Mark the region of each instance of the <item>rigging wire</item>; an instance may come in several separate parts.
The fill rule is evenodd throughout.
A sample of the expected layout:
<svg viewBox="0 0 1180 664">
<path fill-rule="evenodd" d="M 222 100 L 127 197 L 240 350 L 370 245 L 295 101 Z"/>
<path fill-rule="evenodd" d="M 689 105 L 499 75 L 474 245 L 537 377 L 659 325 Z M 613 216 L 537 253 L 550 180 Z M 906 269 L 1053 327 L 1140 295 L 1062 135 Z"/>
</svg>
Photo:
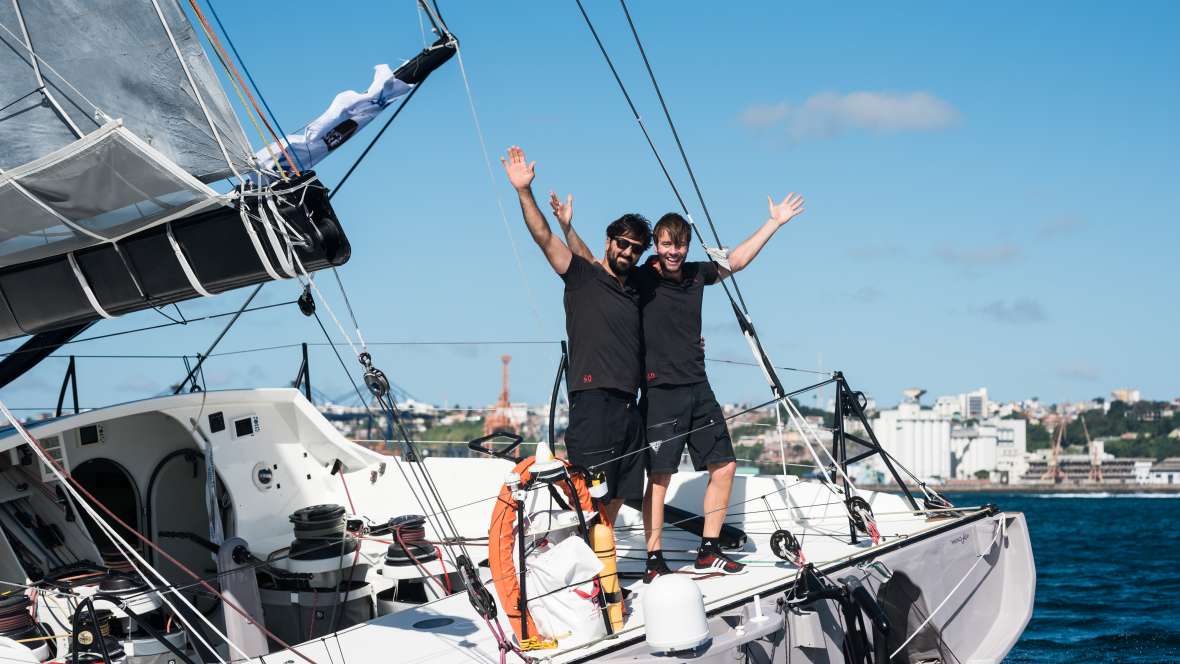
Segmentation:
<svg viewBox="0 0 1180 664">
<path fill-rule="evenodd" d="M 650 79 L 675 140 L 679 151 L 716 242 L 720 246 L 721 242 L 696 178 L 647 55 L 624 0 L 620 1 L 635 42 L 640 52 Z M 736 301 L 723 280 L 722 285 L 738 319 L 739 324 L 774 393 L 778 394 L 782 392 L 781 384 L 761 344 L 736 280 L 731 272 L 731 277 L 737 297 Z M 580 0 L 575 1 L 599 49 L 635 118 L 639 124 L 669 183 L 686 214 L 687 209 L 635 106 L 589 16 Z M 706 250 L 706 257 L 717 266 L 717 261 L 709 251 L 700 231 L 689 215 L 690 226 Z M 855 487 L 842 467 L 821 443 L 821 448 L 833 462 L 837 470 L 845 479 L 849 488 L 855 491 Z M 802 434 L 810 449 L 811 445 L 803 428 L 794 420 L 798 413 L 792 413 L 793 404 L 780 402 L 779 406 L 787 409 L 792 421 Z M 824 475 L 827 484 L 827 475 L 816 456 L 817 467 Z M 833 484 L 828 486 L 833 492 L 841 493 Z"/>
<path fill-rule="evenodd" d="M 490 187 L 495 198 L 498 211 L 513 254 L 516 265 L 528 296 L 530 308 L 537 321 L 539 326 L 544 327 L 546 323 L 540 313 L 535 293 L 529 281 L 513 234 L 504 207 L 494 175 L 489 154 L 466 71 L 461 50 L 456 41 L 456 57 L 469 104 L 471 114 L 478 139 Z"/>
<path fill-rule="evenodd" d="M 717 229 L 712 219 L 695 175 L 655 75 L 627 6 L 625 0 L 619 0 L 631 31 L 666 119 L 700 204 L 718 247 L 722 245 Z M 730 278 L 733 282 L 735 292 L 744 312 L 749 314 L 736 279 L 736 274 L 731 274 Z"/>
<path fill-rule="evenodd" d="M 0 415 L 4 415 L 24 441 L 37 452 L 42 462 L 46 464 L 68 491 L 77 494 L 75 498 L 80 505 L 116 545 L 127 548 L 123 555 L 130 554 L 144 568 L 135 567 L 136 571 L 147 581 L 143 568 L 150 571 L 168 585 L 162 574 L 148 563 L 94 509 L 91 504 L 103 511 L 107 516 L 190 577 L 200 580 L 200 576 L 142 534 L 130 526 L 101 501 L 96 498 L 62 466 L 60 462 L 48 454 L 35 437 L 9 412 L 4 404 L 0 401 Z M 315 662 L 288 644 L 252 618 L 242 607 L 206 582 L 202 582 L 202 587 L 220 599 L 223 605 L 229 607 L 263 631 L 270 639 L 311 664 Z M 229 646 L 248 658 L 247 654 L 210 623 L 202 617 Z M 189 608 L 195 610 L 182 595 L 175 593 Z M 82 500 L 83 495 L 89 502 Z M 167 601 L 161 593 L 161 599 Z M 225 661 L 218 656 L 219 661 Z"/>
<path fill-rule="evenodd" d="M 395 119 L 397 118 L 408 103 L 425 82 L 424 80 L 413 86 L 409 92 L 403 99 L 391 116 L 357 158 L 327 197 L 329 201 L 337 194 L 349 178 L 375 145 Z"/>
<path fill-rule="evenodd" d="M 296 299 L 281 302 L 257 306 L 238 311 L 229 311 L 193 318 L 188 318 L 184 321 L 163 323 L 132 329 L 75 339 L 61 343 L 62 346 L 122 336 L 128 334 L 154 330 L 179 325 L 186 325 L 192 323 L 259 311 L 298 303 Z M 42 348 L 33 348 L 29 349 L 20 349 L 4 353 L 0 353 L 0 357 L 5 357 L 38 351 Z M 151 356 L 127 355 L 128 358 L 135 358 L 170 357 L 168 356 Z M 174 359 L 192 356 L 184 355 L 170 356 Z M 125 357 L 116 355 L 107 357 Z"/>
<path fill-rule="evenodd" d="M 237 321 L 245 310 L 261 290 L 265 282 L 257 285 L 247 298 L 243 304 L 227 323 L 222 330 L 211 343 L 203 355 L 198 356 L 198 360 L 194 366 L 177 386 L 172 394 L 178 394 L 184 387 L 200 370 L 208 356 L 217 346 Z"/>
<path fill-rule="evenodd" d="M 679 190 L 651 136 L 637 108 L 619 74 L 581 0 L 575 0 L 589 30 L 629 107 L 664 175 L 674 195 L 702 246 L 706 246 L 700 231 L 692 221 L 692 216 L 684 199 Z M 736 313 L 740 311 L 725 279 L 718 281 Z M 706 258 L 720 269 L 722 267 L 710 252 L 706 251 Z M 744 328 L 746 322 L 742 322 Z"/>
<path fill-rule="evenodd" d="M 286 139 L 286 133 L 280 124 L 250 72 L 244 60 L 239 54 L 233 41 L 223 24 L 211 0 L 205 0 L 214 18 L 226 41 L 254 90 L 281 135 Z M 295 159 L 295 163 L 300 169 L 304 168 L 296 152 L 291 154 Z"/>
<path fill-rule="evenodd" d="M 102 110 L 87 97 L 65 77 L 58 72 L 55 68 L 26 44 L 25 40 L 14 33 L 2 22 L 0 22 L 0 29 L 2 29 L 16 41 L 28 54 L 51 72 L 84 101 L 105 121 L 111 120 Z M 39 91 L 44 88 L 38 88 Z"/>
<path fill-rule="evenodd" d="M 0 112 L 4 111 L 16 104 L 44 89 L 44 86 L 38 86 L 27 93 L 17 98 L 11 102 L 1 107 L 0 108 Z"/>
<path fill-rule="evenodd" d="M 327 339 L 342 369 L 345 373 L 353 387 L 361 403 L 371 418 L 375 416 L 369 403 L 363 395 L 354 377 L 348 368 L 335 344 L 331 342 L 331 336 L 319 315 L 315 311 L 314 316 L 321 330 Z M 395 464 L 419 506 L 431 521 L 431 525 L 439 535 L 446 537 L 446 531 L 438 525 L 436 512 L 433 507 L 428 508 L 422 496 L 410 486 L 409 477 L 401 462 Z M 409 437 L 402 427 L 396 409 L 390 409 L 391 422 L 396 422 L 400 432 L 404 437 L 411 453 L 416 458 L 420 458 Z M 411 470 L 415 476 L 416 481 L 421 489 L 421 480 L 417 478 L 417 468 L 412 465 Z M 438 512 L 445 513 L 446 509 L 441 503 Z M 448 551 L 454 560 L 454 553 L 448 546 Z M 337 326 L 343 335 L 343 331 L 337 320 Z M 458 537 L 457 528 L 452 535 Z"/>
<path fill-rule="evenodd" d="M 752 362 L 705 357 L 706 361 L 710 362 L 761 368 L 760 364 Z M 832 372 L 784 366 L 773 366 L 772 368 L 780 370 L 819 375 L 832 375 Z"/>
<path fill-rule="evenodd" d="M 246 96 L 253 102 L 253 97 L 245 86 L 229 58 L 217 39 L 211 27 L 201 12 L 195 0 L 189 0 L 190 5 L 197 16 L 208 41 L 214 48 L 214 53 L 222 66 L 250 122 L 258 133 L 260 139 L 270 158 L 274 161 L 282 179 L 287 181 L 287 175 L 274 151 L 273 144 L 267 140 L 255 116 L 247 102 Z M 288 159 L 288 165 L 298 175 L 298 170 L 293 167 L 291 159 L 282 143 L 278 138 L 254 102 L 254 110 L 270 132 L 282 152 Z"/>
</svg>

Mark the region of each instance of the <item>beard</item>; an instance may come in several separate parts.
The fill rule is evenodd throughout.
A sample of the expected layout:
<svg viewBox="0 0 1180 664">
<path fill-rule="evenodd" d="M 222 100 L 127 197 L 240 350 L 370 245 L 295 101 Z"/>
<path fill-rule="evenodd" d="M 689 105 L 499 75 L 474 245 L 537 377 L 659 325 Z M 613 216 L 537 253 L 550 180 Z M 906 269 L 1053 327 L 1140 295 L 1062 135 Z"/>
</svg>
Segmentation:
<svg viewBox="0 0 1180 664">
<path fill-rule="evenodd" d="M 607 257 L 613 272 L 618 275 L 627 274 L 634 265 L 634 261 L 626 258 L 618 254 L 615 254 Z"/>
</svg>

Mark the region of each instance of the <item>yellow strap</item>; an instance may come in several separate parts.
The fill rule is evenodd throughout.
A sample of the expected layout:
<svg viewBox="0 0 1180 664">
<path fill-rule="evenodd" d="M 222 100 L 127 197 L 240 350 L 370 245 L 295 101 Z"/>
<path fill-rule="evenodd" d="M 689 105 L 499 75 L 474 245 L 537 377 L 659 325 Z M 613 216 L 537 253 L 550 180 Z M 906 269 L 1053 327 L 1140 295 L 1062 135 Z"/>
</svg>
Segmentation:
<svg viewBox="0 0 1180 664">
<path fill-rule="evenodd" d="M 545 649 L 553 649 L 558 646 L 558 642 L 554 639 L 545 639 L 537 637 L 532 637 L 521 642 L 519 647 L 523 651 L 527 651 Z"/>
</svg>

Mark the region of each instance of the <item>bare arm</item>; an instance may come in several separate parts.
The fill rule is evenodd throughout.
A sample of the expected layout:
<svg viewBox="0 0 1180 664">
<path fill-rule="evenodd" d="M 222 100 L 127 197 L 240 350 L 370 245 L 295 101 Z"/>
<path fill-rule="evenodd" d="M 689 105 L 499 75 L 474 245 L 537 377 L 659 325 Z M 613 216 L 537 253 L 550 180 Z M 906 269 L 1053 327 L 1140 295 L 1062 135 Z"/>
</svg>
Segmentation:
<svg viewBox="0 0 1180 664">
<path fill-rule="evenodd" d="M 500 158 L 510 182 L 517 192 L 526 226 L 537 245 L 541 248 L 551 266 L 557 274 L 562 275 L 568 270 L 572 257 L 571 251 L 551 230 L 536 201 L 531 189 L 531 184 L 535 176 L 535 162 L 526 162 L 523 150 L 515 145 L 508 150 L 508 159 Z"/>
<path fill-rule="evenodd" d="M 572 211 L 573 199 L 572 194 L 568 195 L 564 205 L 554 192 L 550 192 L 549 203 L 563 233 L 567 244 L 573 253 L 591 262 L 598 262 L 592 252 L 572 226 L 573 210 Z"/>
<path fill-rule="evenodd" d="M 772 198 L 768 197 L 769 218 L 756 232 L 728 253 L 729 270 L 721 268 L 721 279 L 747 267 L 779 228 L 804 211 L 804 199 L 796 193 L 792 193 L 780 203 L 775 204 Z"/>
</svg>

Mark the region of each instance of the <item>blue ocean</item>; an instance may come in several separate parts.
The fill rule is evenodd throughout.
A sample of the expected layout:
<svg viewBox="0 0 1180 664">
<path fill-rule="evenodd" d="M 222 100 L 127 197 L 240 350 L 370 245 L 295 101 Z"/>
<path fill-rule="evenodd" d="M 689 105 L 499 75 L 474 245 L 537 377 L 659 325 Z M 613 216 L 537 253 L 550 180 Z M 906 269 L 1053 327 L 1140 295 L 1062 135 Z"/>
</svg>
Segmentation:
<svg viewBox="0 0 1180 664">
<path fill-rule="evenodd" d="M 1037 570 L 1036 600 L 1033 616 L 1023 636 L 1004 662 L 1032 664 L 1098 662 L 1180 662 L 1180 494 L 972 494 L 951 494 L 947 496 L 957 505 L 997 504 L 1002 510 L 1024 512 L 1030 529 Z"/>
</svg>

